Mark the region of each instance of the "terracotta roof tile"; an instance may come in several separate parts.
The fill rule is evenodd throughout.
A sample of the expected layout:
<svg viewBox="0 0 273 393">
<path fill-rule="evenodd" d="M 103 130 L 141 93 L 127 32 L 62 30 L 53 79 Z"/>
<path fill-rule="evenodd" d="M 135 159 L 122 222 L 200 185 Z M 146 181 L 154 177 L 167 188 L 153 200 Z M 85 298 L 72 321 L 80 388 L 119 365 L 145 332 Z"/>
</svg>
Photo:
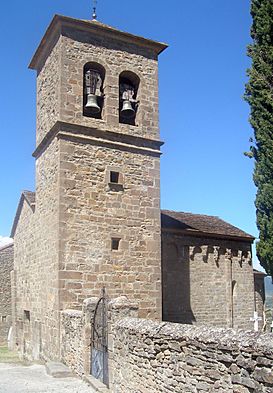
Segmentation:
<svg viewBox="0 0 273 393">
<path fill-rule="evenodd" d="M 223 236 L 240 238 L 249 239 L 250 241 L 255 240 L 253 236 L 230 224 L 224 221 L 216 216 L 211 216 L 205 215 L 171 211 L 166 210 L 162 210 L 161 213 L 162 228 L 182 230 L 186 232 L 192 233 L 196 232 L 205 234 L 218 235 Z"/>
</svg>

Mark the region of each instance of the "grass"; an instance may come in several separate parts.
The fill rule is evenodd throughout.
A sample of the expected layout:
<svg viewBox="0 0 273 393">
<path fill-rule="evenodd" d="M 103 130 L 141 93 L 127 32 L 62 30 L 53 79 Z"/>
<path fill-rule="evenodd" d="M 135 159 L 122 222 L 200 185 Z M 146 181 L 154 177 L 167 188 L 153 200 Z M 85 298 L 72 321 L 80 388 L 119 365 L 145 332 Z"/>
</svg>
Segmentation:
<svg viewBox="0 0 273 393">
<path fill-rule="evenodd" d="M 7 347 L 3 346 L 0 346 L 0 363 L 21 363 L 21 362 L 18 356 L 15 352 L 9 351 Z"/>
</svg>

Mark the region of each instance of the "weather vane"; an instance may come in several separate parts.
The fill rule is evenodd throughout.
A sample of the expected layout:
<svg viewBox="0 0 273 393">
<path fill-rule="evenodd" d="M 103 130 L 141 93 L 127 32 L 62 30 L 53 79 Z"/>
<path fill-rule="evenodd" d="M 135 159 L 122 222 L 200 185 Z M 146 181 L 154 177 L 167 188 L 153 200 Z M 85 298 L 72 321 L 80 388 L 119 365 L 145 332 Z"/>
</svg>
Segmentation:
<svg viewBox="0 0 273 393">
<path fill-rule="evenodd" d="M 96 11 L 97 5 L 97 0 L 93 0 L 93 16 L 92 14 L 93 20 L 97 20 L 97 15 Z"/>
</svg>

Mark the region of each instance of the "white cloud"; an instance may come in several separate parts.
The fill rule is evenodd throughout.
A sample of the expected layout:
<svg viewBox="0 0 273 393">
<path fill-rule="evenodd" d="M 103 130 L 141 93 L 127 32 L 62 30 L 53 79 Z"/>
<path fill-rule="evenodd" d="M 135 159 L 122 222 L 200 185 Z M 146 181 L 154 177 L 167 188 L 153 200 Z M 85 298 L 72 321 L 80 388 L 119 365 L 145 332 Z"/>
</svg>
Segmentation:
<svg viewBox="0 0 273 393">
<path fill-rule="evenodd" d="M 13 243 L 13 239 L 8 237 L 2 236 L 0 234 L 0 248 L 2 247 Z"/>
</svg>

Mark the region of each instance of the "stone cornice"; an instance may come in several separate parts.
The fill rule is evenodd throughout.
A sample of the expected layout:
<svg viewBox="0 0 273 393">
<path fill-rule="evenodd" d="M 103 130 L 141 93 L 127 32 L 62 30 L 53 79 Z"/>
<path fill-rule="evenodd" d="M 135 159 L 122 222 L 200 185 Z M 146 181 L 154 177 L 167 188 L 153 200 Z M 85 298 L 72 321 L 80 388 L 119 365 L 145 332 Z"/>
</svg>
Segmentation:
<svg viewBox="0 0 273 393">
<path fill-rule="evenodd" d="M 134 44 L 152 51 L 157 55 L 167 48 L 167 44 L 148 39 L 125 32 L 116 29 L 110 26 L 101 23 L 97 21 L 93 21 L 81 20 L 59 15 L 55 15 L 46 31 L 29 65 L 29 68 L 38 70 L 52 48 L 62 33 L 64 27 L 71 27 L 77 30 L 81 30 L 99 36 L 108 37 L 112 39 L 114 38 L 122 42 Z"/>
<path fill-rule="evenodd" d="M 141 137 L 138 137 L 111 131 L 103 131 L 96 128 L 88 127 L 76 124 L 68 123 L 57 121 L 50 131 L 46 135 L 36 148 L 32 155 L 36 158 L 39 157 L 55 137 L 66 139 L 71 139 L 86 143 L 110 146 L 119 149 L 133 150 L 143 154 L 146 154 L 160 156 L 161 154 L 160 148 L 163 144 L 163 142 L 158 140 L 153 140 Z"/>
<path fill-rule="evenodd" d="M 211 238 L 225 240 L 230 240 L 246 242 L 252 244 L 255 239 L 256 238 L 231 235 L 217 234 L 215 233 L 203 232 L 196 230 L 192 230 L 188 229 L 186 230 L 167 228 L 163 228 L 162 226 L 161 230 L 166 233 L 175 234 L 179 236 L 185 236 L 203 238 Z"/>
</svg>

